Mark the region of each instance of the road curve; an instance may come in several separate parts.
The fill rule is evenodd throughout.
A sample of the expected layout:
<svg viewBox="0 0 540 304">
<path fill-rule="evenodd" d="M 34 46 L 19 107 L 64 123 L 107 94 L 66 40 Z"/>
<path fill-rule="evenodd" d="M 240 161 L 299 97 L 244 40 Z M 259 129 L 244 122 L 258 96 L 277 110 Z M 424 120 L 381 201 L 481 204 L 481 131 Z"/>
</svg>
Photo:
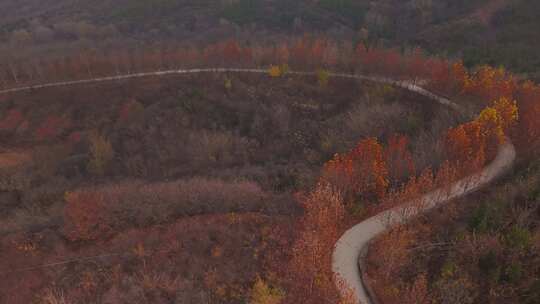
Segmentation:
<svg viewBox="0 0 540 304">
<path fill-rule="evenodd" d="M 364 264 L 370 241 L 380 234 L 392 227 L 410 220 L 420 213 L 426 212 L 450 200 L 470 193 L 489 183 L 512 167 L 516 154 L 515 148 L 508 139 L 505 144 L 500 146 L 495 160 L 478 173 L 467 177 L 443 189 L 437 189 L 419 198 L 413 202 L 408 202 L 365 220 L 346 231 L 336 244 L 334 249 L 332 267 L 334 273 L 354 294 L 359 303 L 366 304 L 376 304 L 373 296 L 369 291 L 369 287 L 363 279 Z M 156 76 L 207 73 L 244 73 L 267 74 L 269 70 L 261 69 L 223 68 L 204 68 L 200 69 L 182 69 L 137 73 L 80 80 L 48 83 L 0 90 L 0 94 L 4 94 L 35 90 L 47 88 L 68 86 Z M 461 107 L 446 98 L 435 94 L 409 81 L 403 81 L 382 77 L 340 73 L 329 73 L 329 77 L 355 79 L 387 84 L 402 88 L 429 98 L 458 112 L 462 111 Z M 287 74 L 303 76 L 316 76 L 315 72 L 292 71 Z M 414 205 L 421 207 L 410 208 Z"/>
<path fill-rule="evenodd" d="M 508 138 L 499 148 L 495 159 L 486 167 L 478 173 L 466 177 L 445 188 L 437 189 L 414 200 L 380 213 L 359 223 L 346 231 L 336 243 L 333 254 L 332 269 L 335 274 L 345 285 L 348 289 L 341 288 L 344 297 L 352 290 L 358 303 L 367 304 L 377 304 L 376 296 L 370 287 L 366 279 L 366 260 L 370 242 L 377 236 L 391 228 L 404 223 L 419 215 L 444 204 L 451 200 L 471 193 L 486 185 L 512 168 L 516 155 L 516 150 Z"/>
</svg>

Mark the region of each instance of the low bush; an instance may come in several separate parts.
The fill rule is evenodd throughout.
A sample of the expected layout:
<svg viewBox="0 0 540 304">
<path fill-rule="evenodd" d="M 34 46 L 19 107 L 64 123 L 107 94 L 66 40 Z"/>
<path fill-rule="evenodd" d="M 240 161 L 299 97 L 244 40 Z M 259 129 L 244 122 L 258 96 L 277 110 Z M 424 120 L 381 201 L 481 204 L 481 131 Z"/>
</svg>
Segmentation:
<svg viewBox="0 0 540 304">
<path fill-rule="evenodd" d="M 64 218 L 64 234 L 71 240 L 77 241 L 80 240 L 94 240 L 111 232 L 112 214 L 107 213 L 107 207 L 105 203 L 104 196 L 97 192 L 80 191 L 78 192 L 70 192 L 66 193 L 65 198 L 66 204 Z"/>
<path fill-rule="evenodd" d="M 118 231 L 134 226 L 142 227 L 154 224 L 167 222 L 183 216 L 191 216 L 200 214 L 256 211 L 263 209 L 271 210 L 269 195 L 260 189 L 258 185 L 252 182 L 229 182 L 200 178 L 163 183 L 147 184 L 140 182 L 126 182 L 116 185 L 83 189 L 67 194 L 65 211 L 66 227 L 67 234 L 73 239 L 92 239 L 104 234 L 111 229 Z"/>
<path fill-rule="evenodd" d="M 46 118 L 35 131 L 35 136 L 39 141 L 51 140 L 56 138 L 72 125 L 71 121 L 64 117 L 60 117 L 52 115 Z"/>
</svg>

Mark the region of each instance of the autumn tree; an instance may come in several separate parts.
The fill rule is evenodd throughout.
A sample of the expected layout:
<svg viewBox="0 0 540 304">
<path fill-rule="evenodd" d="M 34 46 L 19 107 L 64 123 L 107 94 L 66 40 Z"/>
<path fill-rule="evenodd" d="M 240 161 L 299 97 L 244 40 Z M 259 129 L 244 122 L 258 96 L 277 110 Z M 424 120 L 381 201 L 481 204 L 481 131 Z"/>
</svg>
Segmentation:
<svg viewBox="0 0 540 304">
<path fill-rule="evenodd" d="M 250 299 L 249 304 L 280 304 L 283 299 L 285 294 L 281 289 L 269 286 L 264 280 L 259 277 L 257 277 L 251 291 Z"/>
<path fill-rule="evenodd" d="M 299 222 L 298 233 L 292 249 L 292 258 L 289 266 L 291 287 L 295 292 L 288 295 L 288 300 L 292 303 L 316 303 L 337 301 L 338 296 L 336 290 L 333 274 L 331 270 L 332 256 L 332 249 L 340 234 L 342 223 L 345 213 L 342 196 L 330 183 L 320 182 L 311 193 L 299 198 L 304 210 L 304 214 Z"/>
<path fill-rule="evenodd" d="M 372 208 L 370 211 L 375 212 L 389 209 L 398 205 L 403 205 L 399 212 L 390 212 L 384 220 L 385 224 L 390 226 L 403 220 L 408 218 L 412 215 L 416 214 L 423 208 L 425 203 L 422 199 L 422 195 L 434 189 L 435 183 L 435 175 L 432 169 L 428 167 L 423 170 L 420 175 L 412 175 L 399 187 L 392 188 L 382 200 L 380 204 Z"/>
<path fill-rule="evenodd" d="M 274 53 L 273 56 L 277 62 L 288 62 L 289 60 L 290 54 L 288 45 L 287 45 L 283 43 L 274 48 L 273 53 Z"/>
<path fill-rule="evenodd" d="M 359 44 L 356 49 L 356 60 L 355 60 L 362 72 L 367 73 L 375 73 L 379 71 L 378 65 L 380 65 L 380 53 L 376 50 L 367 48 L 364 44 Z"/>
<path fill-rule="evenodd" d="M 307 39 L 303 38 L 299 39 L 289 47 L 290 63 L 291 63 L 300 68 L 304 68 L 307 66 L 310 50 Z"/>
<path fill-rule="evenodd" d="M 92 173 L 96 175 L 104 175 L 109 165 L 113 159 L 114 155 L 114 151 L 111 142 L 104 137 L 96 132 L 91 133 L 89 138 L 90 142 L 90 159 L 88 163 L 88 170 Z"/>
<path fill-rule="evenodd" d="M 323 88 L 327 87 L 329 82 L 330 75 L 328 71 L 323 69 L 319 69 L 318 71 L 317 69 L 317 78 L 319 86 Z"/>
<path fill-rule="evenodd" d="M 410 286 L 404 286 L 400 295 L 400 303 L 407 304 L 430 304 L 433 302 L 433 298 L 430 293 L 428 289 L 428 280 L 426 274 L 419 274 L 414 280 Z"/>
<path fill-rule="evenodd" d="M 491 137 L 491 139 L 495 139 L 500 143 L 504 142 L 506 137 L 510 133 L 510 129 L 517 123 L 518 117 L 518 111 L 517 102 L 509 100 L 505 97 L 501 97 L 493 102 L 491 106 L 485 108 L 480 114 L 476 120 L 482 127 L 483 134 L 487 137 Z"/>
<path fill-rule="evenodd" d="M 483 126 L 477 121 L 473 121 L 449 130 L 447 134 L 446 143 L 446 148 L 449 155 L 449 159 L 460 168 L 460 174 L 465 174 L 480 169 L 484 164 L 486 160 L 487 138 L 487 134 L 483 133 Z M 483 114 L 487 118 L 490 114 L 488 113 Z"/>
<path fill-rule="evenodd" d="M 513 98 L 517 85 L 512 75 L 506 72 L 505 68 L 495 68 L 488 66 L 482 66 L 474 73 L 464 81 L 463 91 L 466 93 L 471 94 L 480 98 L 485 103 L 504 97 L 511 99 Z"/>
<path fill-rule="evenodd" d="M 466 85 L 470 80 L 469 73 L 461 61 L 453 62 L 443 59 L 432 58 L 426 61 L 426 67 L 429 72 L 430 87 L 436 91 L 451 95 L 458 95 L 463 93 Z"/>
<path fill-rule="evenodd" d="M 405 68 L 407 72 L 411 77 L 412 79 L 416 80 L 425 78 L 426 72 L 427 62 L 422 52 L 419 48 L 413 48 L 405 59 Z"/>
<path fill-rule="evenodd" d="M 537 147 L 540 136 L 540 118 L 540 86 L 537 85 L 530 81 L 525 81 L 520 87 L 518 91 L 518 95 L 520 115 L 518 125 L 520 143 L 527 148 L 527 150 L 535 149 Z"/>
<path fill-rule="evenodd" d="M 515 126 L 519 118 L 518 107 L 516 100 L 511 100 L 505 97 L 501 97 L 493 102 L 493 107 L 497 112 L 499 116 L 500 122 L 500 127 L 507 136 L 514 125 Z"/>
<path fill-rule="evenodd" d="M 399 77 L 403 72 L 404 65 L 404 61 L 401 54 L 398 50 L 394 49 L 389 49 L 385 50 L 380 50 L 381 55 L 380 56 L 381 69 L 380 73 L 393 77 Z"/>
<path fill-rule="evenodd" d="M 220 50 L 222 59 L 225 63 L 239 64 L 244 58 L 243 50 L 237 41 L 231 40 L 229 40 L 219 45 Z"/>
<path fill-rule="evenodd" d="M 412 155 L 408 148 L 409 140 L 406 136 L 395 134 L 390 137 L 384 150 L 384 158 L 388 169 L 389 179 L 390 182 L 395 184 L 401 181 L 405 178 L 415 173 L 415 167 Z"/>
<path fill-rule="evenodd" d="M 375 202 L 383 198 L 386 193 L 389 184 L 387 164 L 385 160 L 383 147 L 376 138 L 368 138 L 359 142 L 355 148 L 349 153 L 342 155 L 337 155 L 325 165 L 324 178 L 330 181 L 337 187 L 339 187 L 347 198 L 353 197 L 363 202 Z"/>
<path fill-rule="evenodd" d="M 323 62 L 323 59 L 325 55 L 326 49 L 326 42 L 321 39 L 317 39 L 312 43 L 310 55 L 309 53 L 312 65 L 313 64 L 319 64 Z"/>
<path fill-rule="evenodd" d="M 282 72 L 279 66 L 272 65 L 268 70 L 268 75 L 271 77 L 276 78 L 282 76 Z"/>
<path fill-rule="evenodd" d="M 336 284 L 340 294 L 340 299 L 338 303 L 339 304 L 357 304 L 360 302 L 355 294 L 354 289 L 349 286 L 347 282 L 338 276 L 335 277 Z"/>
<path fill-rule="evenodd" d="M 447 150 L 452 161 L 456 163 L 463 169 L 476 170 L 483 166 L 485 162 L 489 157 L 493 156 L 498 145 L 504 142 L 512 127 L 517 123 L 518 117 L 518 112 L 517 103 L 502 96 L 500 99 L 494 101 L 492 106 L 488 106 L 482 110 L 475 120 L 458 126 L 449 130 L 447 134 Z"/>
<path fill-rule="evenodd" d="M 415 238 L 414 234 L 411 230 L 397 228 L 381 236 L 370 248 L 369 263 L 371 265 L 370 272 L 377 272 L 382 279 L 371 284 L 377 294 L 384 303 L 400 303 L 399 295 L 399 290 L 390 289 L 386 286 L 391 286 L 390 282 L 396 277 L 401 268 L 407 264 L 411 253 L 409 249 L 414 242 Z M 372 273 L 369 277 L 374 277 Z"/>
<path fill-rule="evenodd" d="M 335 42 L 327 41 L 327 45 L 322 60 L 322 64 L 323 64 L 328 67 L 334 67 L 338 65 L 340 55 L 340 51 L 336 43 Z"/>
<path fill-rule="evenodd" d="M 451 187 L 452 182 L 456 181 L 458 177 L 458 171 L 455 165 L 452 164 L 449 160 L 445 160 L 439 167 L 436 172 L 435 177 L 434 184 L 437 188 L 450 190 L 450 185 Z"/>
</svg>

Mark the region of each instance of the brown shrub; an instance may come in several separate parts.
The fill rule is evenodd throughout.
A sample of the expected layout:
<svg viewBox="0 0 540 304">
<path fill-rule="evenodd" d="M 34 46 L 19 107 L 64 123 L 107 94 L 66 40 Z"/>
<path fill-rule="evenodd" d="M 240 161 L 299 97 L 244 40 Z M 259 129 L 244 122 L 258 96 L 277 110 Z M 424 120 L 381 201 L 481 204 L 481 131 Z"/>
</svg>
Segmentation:
<svg viewBox="0 0 540 304">
<path fill-rule="evenodd" d="M 160 223 L 184 216 L 208 213 L 242 212 L 261 209 L 267 196 L 258 185 L 252 182 L 229 182 L 199 178 L 165 183 L 147 184 L 135 181 L 111 186 L 89 188 L 66 194 L 66 230 L 71 239 L 92 239 L 107 233 L 112 227 L 116 230 L 126 228 L 130 226 L 146 226 L 151 224 Z"/>
<path fill-rule="evenodd" d="M 107 212 L 103 195 L 98 192 L 79 191 L 66 193 L 65 197 L 66 203 L 64 219 L 64 232 L 69 239 L 74 240 L 93 240 L 109 233 L 110 229 L 111 220 L 110 216 Z"/>
</svg>

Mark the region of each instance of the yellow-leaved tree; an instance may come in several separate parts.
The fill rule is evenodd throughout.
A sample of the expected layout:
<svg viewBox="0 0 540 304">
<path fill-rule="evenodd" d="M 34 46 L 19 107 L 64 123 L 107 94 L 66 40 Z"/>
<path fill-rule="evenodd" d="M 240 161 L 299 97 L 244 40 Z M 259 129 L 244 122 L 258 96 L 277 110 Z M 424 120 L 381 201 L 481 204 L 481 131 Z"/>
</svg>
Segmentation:
<svg viewBox="0 0 540 304">
<path fill-rule="evenodd" d="M 104 175 L 107 168 L 110 163 L 113 159 L 114 155 L 114 151 L 112 145 L 108 139 L 96 132 L 92 132 L 89 137 L 90 143 L 90 159 L 88 165 L 88 171 L 96 175 Z"/>
<path fill-rule="evenodd" d="M 282 74 L 281 68 L 278 66 L 271 66 L 268 71 L 268 74 L 272 77 L 276 78 L 281 76 Z"/>
<path fill-rule="evenodd" d="M 264 280 L 259 277 L 257 277 L 252 289 L 250 297 L 250 304 L 277 304 L 281 303 L 284 297 L 284 293 L 281 289 L 272 287 L 267 284 Z"/>
</svg>

